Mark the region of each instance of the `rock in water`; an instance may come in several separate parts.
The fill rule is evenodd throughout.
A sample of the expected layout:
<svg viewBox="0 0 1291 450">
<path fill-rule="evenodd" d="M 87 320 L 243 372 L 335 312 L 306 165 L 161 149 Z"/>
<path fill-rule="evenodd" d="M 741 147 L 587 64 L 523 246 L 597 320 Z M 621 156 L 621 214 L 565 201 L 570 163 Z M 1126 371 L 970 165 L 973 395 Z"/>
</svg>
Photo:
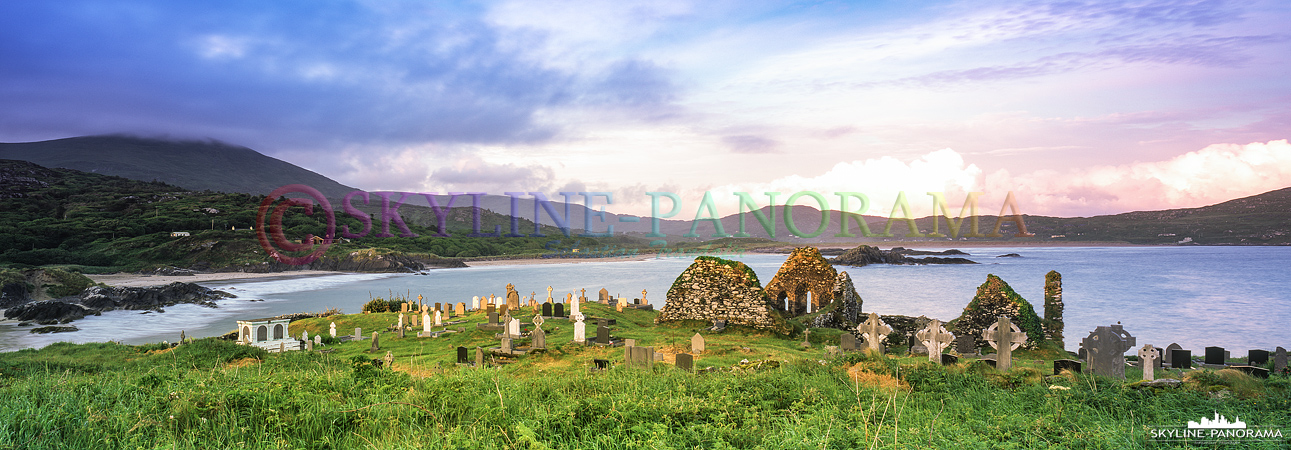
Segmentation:
<svg viewBox="0 0 1291 450">
<path fill-rule="evenodd" d="M 988 346 L 981 335 L 983 330 L 995 323 L 1000 316 L 1009 317 L 1028 337 L 1027 347 L 1032 347 L 1043 338 L 1040 319 L 1036 314 L 1032 305 L 1020 296 L 1003 280 L 992 274 L 987 276 L 986 282 L 979 286 L 975 295 L 960 317 L 955 320 L 955 334 L 974 336 L 978 348 Z"/>
</svg>

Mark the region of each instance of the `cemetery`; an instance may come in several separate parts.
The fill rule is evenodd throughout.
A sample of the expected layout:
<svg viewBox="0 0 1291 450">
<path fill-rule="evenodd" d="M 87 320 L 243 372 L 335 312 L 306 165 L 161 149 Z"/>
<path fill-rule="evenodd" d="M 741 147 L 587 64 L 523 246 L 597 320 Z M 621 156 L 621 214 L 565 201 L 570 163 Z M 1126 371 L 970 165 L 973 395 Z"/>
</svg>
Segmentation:
<svg viewBox="0 0 1291 450">
<path fill-rule="evenodd" d="M 1089 330 L 1063 330 L 1061 276 L 1053 271 L 1042 280 L 1020 280 L 1046 285 L 1042 317 L 1003 280 L 990 275 L 958 317 L 912 317 L 866 312 L 849 274 L 818 262 L 820 254 L 810 247 L 795 250 L 766 290 L 742 262 L 698 257 L 665 295 L 642 292 L 640 298 L 614 297 L 593 282 L 578 292 L 554 292 L 549 286 L 484 286 L 500 291 L 466 299 L 382 298 L 386 310 L 293 319 L 241 319 L 232 340 L 184 339 L 177 345 L 58 344 L 38 351 L 49 375 L 36 377 L 20 356 L 0 366 L 0 381 L 59 392 L 74 404 L 88 395 L 118 397 L 117 411 L 79 408 L 67 421 L 98 421 L 106 439 L 122 444 L 164 441 L 191 448 L 234 447 L 249 439 L 266 447 L 265 435 L 293 447 L 329 448 L 376 447 L 568 448 L 648 446 L 687 448 L 907 448 L 997 447 L 1015 440 L 1020 447 L 1065 447 L 1079 441 L 1097 448 L 1142 447 L 1144 425 L 1195 420 L 1196 410 L 1272 425 L 1290 426 L 1291 394 L 1284 349 L 1185 349 L 1173 343 L 1137 342 L 1133 330 L 1115 322 Z M 0 417 L 17 418 L 20 405 L 44 407 L 10 398 Z M 90 364 L 117 364 L 114 370 L 89 369 Z M 130 403 L 135 391 L 154 401 Z M 136 433 L 138 421 L 149 421 L 146 433 Z M 1062 336 L 1081 338 L 1064 348 Z"/>
</svg>

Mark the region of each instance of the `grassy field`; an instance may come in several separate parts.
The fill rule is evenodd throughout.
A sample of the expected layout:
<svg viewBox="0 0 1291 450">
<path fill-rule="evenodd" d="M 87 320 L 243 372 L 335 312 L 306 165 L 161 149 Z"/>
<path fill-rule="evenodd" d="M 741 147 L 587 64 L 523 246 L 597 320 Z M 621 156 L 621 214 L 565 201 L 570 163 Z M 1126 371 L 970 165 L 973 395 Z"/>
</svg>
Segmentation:
<svg viewBox="0 0 1291 450">
<path fill-rule="evenodd" d="M 1191 445 L 1147 442 L 1149 426 L 1176 426 L 1218 413 L 1262 426 L 1291 427 L 1291 383 L 1283 376 L 1260 381 L 1232 371 L 1192 371 L 1181 389 L 1144 388 L 1132 382 L 1085 375 L 1051 375 L 1051 352 L 1019 352 L 1015 369 L 1004 375 L 970 359 L 949 367 L 928 364 L 925 357 L 827 355 L 823 347 L 837 342 L 837 332 L 813 330 L 811 347 L 801 347 L 801 340 L 730 328 L 720 333 L 703 332 L 708 350 L 695 358 L 702 373 L 683 372 L 670 365 L 674 354 L 689 350 L 690 337 L 704 324 L 652 325 L 653 312 L 614 309 L 593 303 L 582 308 L 588 316 L 617 318 L 613 335 L 656 348 L 666 359 L 651 370 L 625 368 L 622 349 L 574 345 L 569 321 L 547 320 L 549 350 L 482 369 L 455 365 L 455 347 L 497 346 L 493 333 L 475 330 L 484 313 L 467 314 L 461 332 L 438 338 L 399 337 L 385 328 L 397 320 L 394 313 L 343 315 L 292 322 L 291 332 L 325 333 L 333 321 L 341 334 L 381 332 L 379 352 L 367 353 L 369 340 L 324 345 L 325 352 L 268 353 L 222 340 L 202 339 L 181 345 L 57 344 L 41 349 L 0 354 L 0 448 L 274 448 L 297 449 L 364 448 L 660 448 L 812 448 L 1149 448 Z M 388 350 L 395 355 L 394 371 L 373 365 Z M 614 366 L 605 372 L 588 370 L 595 358 L 609 359 Z M 1240 448 L 1285 448 L 1285 441 L 1236 445 Z M 1140 374 L 1130 367 L 1126 372 L 1132 381 Z"/>
</svg>

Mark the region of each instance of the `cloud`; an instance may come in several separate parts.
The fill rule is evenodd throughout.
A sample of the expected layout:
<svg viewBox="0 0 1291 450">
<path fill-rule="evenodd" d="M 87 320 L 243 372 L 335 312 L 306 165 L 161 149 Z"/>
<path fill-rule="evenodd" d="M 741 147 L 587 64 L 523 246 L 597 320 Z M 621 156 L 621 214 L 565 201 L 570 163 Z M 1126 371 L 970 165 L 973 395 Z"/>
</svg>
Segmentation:
<svg viewBox="0 0 1291 450">
<path fill-rule="evenodd" d="M 1286 139 L 1261 143 L 1238 144 L 1216 144 L 1166 160 L 1111 166 L 1101 166 L 1063 171 L 1039 171 L 1013 176 L 1003 169 L 986 177 L 988 191 L 1015 190 L 1024 209 L 1029 214 L 1080 216 L 1118 213 L 1128 211 L 1200 207 L 1291 186 L 1291 146 Z"/>
<path fill-rule="evenodd" d="M 734 135 L 722 137 L 722 141 L 732 153 L 745 154 L 774 153 L 779 153 L 780 142 L 769 138 L 753 135 Z"/>
<path fill-rule="evenodd" d="M 452 166 L 434 170 L 429 177 L 428 184 L 442 187 L 442 192 L 464 190 L 469 190 L 500 195 L 504 192 L 513 191 L 535 191 L 546 192 L 551 190 L 555 181 L 555 173 L 552 168 L 539 165 L 530 165 L 524 166 L 508 163 L 497 164 L 488 162 L 477 156 L 468 155 L 457 159 Z"/>
</svg>

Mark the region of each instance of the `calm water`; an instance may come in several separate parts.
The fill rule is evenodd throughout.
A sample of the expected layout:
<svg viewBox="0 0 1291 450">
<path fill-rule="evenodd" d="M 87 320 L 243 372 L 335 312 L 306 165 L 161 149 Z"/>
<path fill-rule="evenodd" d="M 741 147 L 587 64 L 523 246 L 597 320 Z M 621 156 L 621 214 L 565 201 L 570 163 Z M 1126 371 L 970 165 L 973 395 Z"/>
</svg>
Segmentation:
<svg viewBox="0 0 1291 450">
<path fill-rule="evenodd" d="M 980 265 L 835 267 L 850 273 L 864 302 L 863 311 L 951 319 L 957 317 L 988 273 L 1000 276 L 1043 314 L 1043 276 L 1051 269 L 1063 274 L 1067 348 L 1073 351 L 1095 326 L 1121 323 L 1142 344 L 1151 343 L 1161 348 L 1175 341 L 1196 354 L 1206 346 L 1221 345 L 1237 356 L 1252 348 L 1291 347 L 1291 271 L 1291 247 L 1115 247 L 1111 248 L 1012 248 L 966 249 Z M 31 335 L 11 321 L 0 323 L 0 351 L 39 347 L 58 341 L 89 342 L 115 340 L 133 344 L 177 339 L 181 329 L 196 337 L 219 335 L 232 330 L 237 319 L 268 317 L 285 313 L 322 310 L 334 307 L 353 314 L 372 296 L 388 297 L 390 293 L 422 295 L 430 302 L 469 302 L 473 295 L 504 294 L 506 283 L 513 283 L 524 296 L 534 291 L 544 300 L 548 284 L 557 298 L 586 287 L 589 299 L 603 286 L 614 296 L 639 297 L 643 288 L 656 307 L 662 306 L 667 289 L 691 261 L 687 259 L 657 259 L 648 261 L 481 267 L 432 271 L 427 275 L 351 274 L 298 278 L 287 277 L 239 282 L 202 283 L 235 294 L 240 298 L 222 301 L 217 309 L 183 305 L 166 308 L 165 314 L 116 311 L 74 322 L 82 331 L 53 335 Z M 738 258 L 754 269 L 765 286 L 784 260 L 785 255 L 752 255 Z M 1020 253 L 1022 258 L 995 258 L 1004 253 Z"/>
</svg>

